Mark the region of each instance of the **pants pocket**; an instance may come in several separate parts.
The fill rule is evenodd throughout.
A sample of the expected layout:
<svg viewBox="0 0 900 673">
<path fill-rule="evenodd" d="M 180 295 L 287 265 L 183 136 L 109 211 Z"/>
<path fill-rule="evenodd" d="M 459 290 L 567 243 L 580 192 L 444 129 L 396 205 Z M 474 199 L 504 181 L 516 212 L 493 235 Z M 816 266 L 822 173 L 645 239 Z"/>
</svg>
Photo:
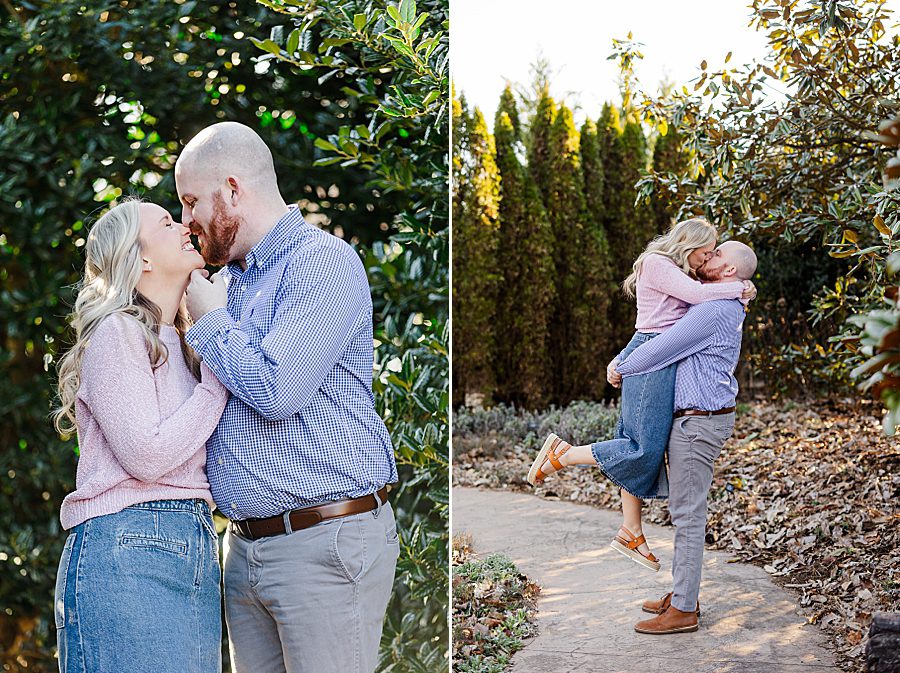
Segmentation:
<svg viewBox="0 0 900 673">
<path fill-rule="evenodd" d="M 56 579 L 54 596 L 55 596 L 54 606 L 55 624 L 57 629 L 61 629 L 65 628 L 67 611 L 66 606 L 66 593 L 69 570 L 74 544 L 76 540 L 76 533 L 70 533 L 65 543 L 61 556 Z"/>
<path fill-rule="evenodd" d="M 385 503 L 377 515 L 373 510 L 373 517 L 377 519 L 382 523 L 386 542 L 390 546 L 399 546 L 400 541 L 397 528 L 397 524 L 393 509 L 390 503 Z"/>
<path fill-rule="evenodd" d="M 714 427 L 714 431 L 717 439 L 723 444 L 732 436 L 734 427 L 732 423 L 727 425 Z"/>
<path fill-rule="evenodd" d="M 343 576 L 351 583 L 357 583 L 365 570 L 366 558 L 366 540 L 359 515 L 339 519 L 332 540 L 332 554 L 335 564 Z"/>
<path fill-rule="evenodd" d="M 697 420 L 686 415 L 676 419 L 677 427 L 686 440 L 692 442 L 697 440 L 699 435 L 699 430 L 697 426 Z"/>
<path fill-rule="evenodd" d="M 397 530 L 396 523 L 394 523 L 387 529 L 386 534 L 386 540 L 387 544 L 391 545 L 395 545 L 399 546 L 399 535 Z"/>
</svg>

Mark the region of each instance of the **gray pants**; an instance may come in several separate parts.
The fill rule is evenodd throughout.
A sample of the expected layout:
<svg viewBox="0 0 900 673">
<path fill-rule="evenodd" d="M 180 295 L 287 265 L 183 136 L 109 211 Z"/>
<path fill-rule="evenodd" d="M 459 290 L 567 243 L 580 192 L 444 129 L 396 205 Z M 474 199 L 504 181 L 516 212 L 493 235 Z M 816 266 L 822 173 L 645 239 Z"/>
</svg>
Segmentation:
<svg viewBox="0 0 900 673">
<path fill-rule="evenodd" d="M 714 416 L 685 416 L 675 419 L 670 435 L 668 450 L 669 480 L 670 484 L 669 511 L 676 530 L 673 569 L 674 584 L 671 604 L 679 610 L 691 612 L 696 610 L 699 593 L 707 518 L 707 496 L 712 482 L 714 462 L 732 433 L 734 424 L 734 413 Z"/>
<path fill-rule="evenodd" d="M 250 541 L 228 532 L 224 566 L 225 612 L 229 635 L 233 673 L 371 673 L 375 671 L 384 616 L 391 593 L 399 547 L 394 514 L 389 503 L 375 511 L 330 520 L 290 534 Z"/>
</svg>

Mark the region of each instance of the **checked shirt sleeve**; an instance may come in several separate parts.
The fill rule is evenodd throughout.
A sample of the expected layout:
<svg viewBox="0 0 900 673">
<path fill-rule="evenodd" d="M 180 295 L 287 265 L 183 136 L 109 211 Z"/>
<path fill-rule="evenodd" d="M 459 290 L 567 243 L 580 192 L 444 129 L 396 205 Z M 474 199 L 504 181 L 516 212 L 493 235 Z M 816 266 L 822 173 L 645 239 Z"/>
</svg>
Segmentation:
<svg viewBox="0 0 900 673">
<path fill-rule="evenodd" d="M 660 370 L 708 347 L 713 342 L 720 315 L 717 304 L 703 303 L 692 306 L 687 312 L 673 327 L 639 346 L 623 361 L 617 365 L 617 371 L 623 376 L 638 375 Z"/>
<path fill-rule="evenodd" d="M 338 250 L 318 248 L 287 269 L 274 318 L 267 334 L 255 345 L 246 331 L 236 323 L 225 309 L 218 309 L 202 317 L 189 331 L 188 339 L 223 384 L 236 396 L 268 420 L 284 420 L 302 410 L 325 381 L 360 328 L 371 319 L 371 302 L 368 283 L 361 262 Z"/>
</svg>

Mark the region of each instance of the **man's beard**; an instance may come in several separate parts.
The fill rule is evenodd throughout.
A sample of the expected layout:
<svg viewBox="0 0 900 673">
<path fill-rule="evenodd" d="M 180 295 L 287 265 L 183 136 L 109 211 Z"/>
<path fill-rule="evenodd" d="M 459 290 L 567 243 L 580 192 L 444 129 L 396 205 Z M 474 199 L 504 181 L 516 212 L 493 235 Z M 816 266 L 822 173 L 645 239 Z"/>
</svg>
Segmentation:
<svg viewBox="0 0 900 673">
<path fill-rule="evenodd" d="M 202 253 L 207 264 L 215 266 L 223 266 L 231 260 L 230 252 L 235 240 L 238 229 L 244 223 L 243 218 L 237 215 L 228 215 L 225 211 L 225 200 L 219 192 L 215 192 L 213 196 L 213 213 L 205 234 L 202 249 Z"/>
<path fill-rule="evenodd" d="M 698 279 L 705 282 L 712 282 L 720 280 L 723 276 L 724 266 L 721 268 L 713 270 L 708 269 L 705 263 L 696 269 L 695 273 Z"/>
</svg>

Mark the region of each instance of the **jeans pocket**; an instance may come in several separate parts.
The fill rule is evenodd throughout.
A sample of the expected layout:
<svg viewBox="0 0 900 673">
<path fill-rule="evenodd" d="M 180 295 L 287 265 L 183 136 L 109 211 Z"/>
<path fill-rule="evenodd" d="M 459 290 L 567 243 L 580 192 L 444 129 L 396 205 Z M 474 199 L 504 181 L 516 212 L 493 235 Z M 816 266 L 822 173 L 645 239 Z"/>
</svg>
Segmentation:
<svg viewBox="0 0 900 673">
<path fill-rule="evenodd" d="M 120 538 L 120 543 L 123 547 L 137 549 L 158 550 L 182 556 L 186 556 L 188 551 L 188 543 L 181 540 L 159 536 L 153 536 L 141 533 L 123 533 Z"/>
<path fill-rule="evenodd" d="M 358 516 L 339 518 L 332 540 L 332 555 L 336 565 L 342 574 L 350 583 L 357 583 L 365 570 L 366 555 L 365 538 L 362 529 L 362 524 Z"/>
<path fill-rule="evenodd" d="M 54 597 L 54 606 L 55 624 L 57 629 L 61 629 L 65 628 L 67 611 L 66 606 L 66 594 L 69 571 L 74 544 L 76 540 L 76 533 L 70 533 L 65 543 L 61 556 L 56 579 Z"/>
</svg>

